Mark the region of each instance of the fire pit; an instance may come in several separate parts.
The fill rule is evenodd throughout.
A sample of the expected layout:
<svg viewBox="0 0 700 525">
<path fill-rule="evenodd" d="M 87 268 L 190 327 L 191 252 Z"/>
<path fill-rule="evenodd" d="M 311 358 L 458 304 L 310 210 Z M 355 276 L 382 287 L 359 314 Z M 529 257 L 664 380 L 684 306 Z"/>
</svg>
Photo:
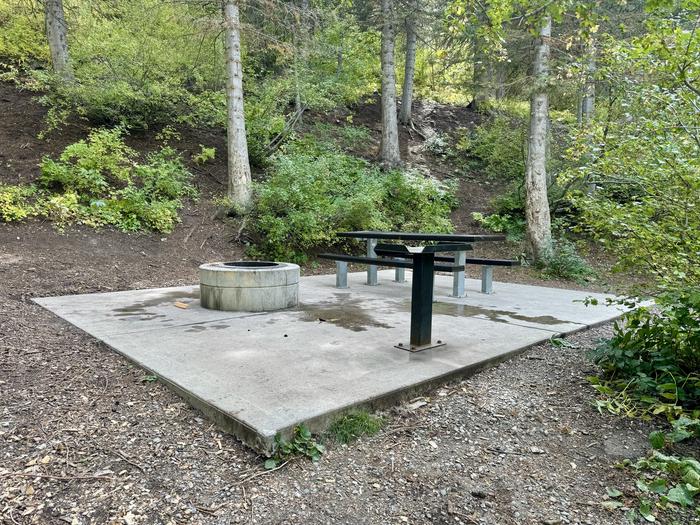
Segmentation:
<svg viewBox="0 0 700 525">
<path fill-rule="evenodd" d="M 235 262 L 220 262 L 204 264 L 199 267 L 200 281 L 200 299 L 202 307 L 215 310 L 256 312 L 276 310 L 293 307 L 298 304 L 298 286 L 300 274 L 300 267 L 296 264 L 262 261 L 237 261 Z"/>
</svg>

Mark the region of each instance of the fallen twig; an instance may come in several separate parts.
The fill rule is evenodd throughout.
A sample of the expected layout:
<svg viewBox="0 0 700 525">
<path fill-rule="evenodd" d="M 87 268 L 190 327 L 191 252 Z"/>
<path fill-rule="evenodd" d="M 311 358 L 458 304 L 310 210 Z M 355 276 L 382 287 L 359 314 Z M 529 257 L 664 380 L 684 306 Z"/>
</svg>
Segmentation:
<svg viewBox="0 0 700 525">
<path fill-rule="evenodd" d="M 0 477 L 12 477 L 35 478 L 39 478 L 57 480 L 62 481 L 85 480 L 97 480 L 114 481 L 116 478 L 105 476 L 60 476 L 40 474 L 14 472 L 0 475 Z"/>
<path fill-rule="evenodd" d="M 121 459 L 126 462 L 142 471 L 142 472 L 146 472 L 144 467 L 128 458 L 125 454 L 120 451 L 111 449 L 104 449 L 116 455 Z"/>
<path fill-rule="evenodd" d="M 257 472 L 237 482 L 239 485 L 258 477 L 266 475 L 278 470 L 282 468 L 292 461 L 292 459 L 286 461 L 278 466 L 272 469 Z"/>
</svg>

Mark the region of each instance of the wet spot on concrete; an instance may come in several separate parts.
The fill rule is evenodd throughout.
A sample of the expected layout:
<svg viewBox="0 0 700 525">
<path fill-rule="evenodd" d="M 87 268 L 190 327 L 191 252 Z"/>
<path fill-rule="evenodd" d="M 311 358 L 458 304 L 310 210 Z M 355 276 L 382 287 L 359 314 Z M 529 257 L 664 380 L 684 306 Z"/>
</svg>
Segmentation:
<svg viewBox="0 0 700 525">
<path fill-rule="evenodd" d="M 433 303 L 433 315 L 448 315 L 458 317 L 468 317 L 483 316 L 495 322 L 507 323 L 512 319 L 539 324 L 550 325 L 555 325 L 569 322 L 548 315 L 540 316 L 529 316 L 512 311 L 486 308 L 477 306 L 443 302 Z"/>
<path fill-rule="evenodd" d="M 131 305 L 113 309 L 114 317 L 127 318 L 132 318 L 136 317 L 138 321 L 148 321 L 161 318 L 166 318 L 166 314 L 158 314 L 149 310 L 149 308 L 163 304 L 170 303 L 174 303 L 178 301 L 188 303 L 187 299 L 199 299 L 199 290 L 198 288 L 190 292 L 185 292 L 176 290 L 172 291 L 164 292 L 156 297 L 137 302 Z"/>
<path fill-rule="evenodd" d="M 200 333 L 210 329 L 218 330 L 225 329 L 230 326 L 226 324 L 197 324 L 189 327 L 184 332 L 196 333 Z"/>
<path fill-rule="evenodd" d="M 372 316 L 366 304 L 363 306 L 358 303 L 363 301 L 350 299 L 339 304 L 336 302 L 325 302 L 314 304 L 300 304 L 296 309 L 302 313 L 300 320 L 308 322 L 330 323 L 330 324 L 356 332 L 365 331 L 370 327 L 385 328 L 392 328 L 392 326 L 378 320 Z M 343 299 L 347 298 L 343 293 Z"/>
</svg>

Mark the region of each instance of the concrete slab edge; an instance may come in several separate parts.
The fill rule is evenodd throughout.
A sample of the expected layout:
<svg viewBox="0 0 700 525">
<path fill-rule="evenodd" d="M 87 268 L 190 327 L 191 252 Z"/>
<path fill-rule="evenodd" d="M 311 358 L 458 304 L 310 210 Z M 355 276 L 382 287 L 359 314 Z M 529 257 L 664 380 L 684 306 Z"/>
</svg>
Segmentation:
<svg viewBox="0 0 700 525">
<path fill-rule="evenodd" d="M 416 397 L 450 381 L 467 378 L 483 370 L 497 365 L 527 351 L 527 350 L 552 338 L 576 333 L 619 319 L 624 312 L 616 316 L 590 324 L 583 324 L 575 329 L 565 333 L 544 331 L 547 335 L 533 342 L 510 351 L 451 371 L 407 387 L 394 390 L 358 403 L 351 404 L 319 416 L 298 421 L 280 430 L 279 434 L 284 437 L 290 437 L 299 424 L 306 424 L 313 433 L 324 432 L 332 422 L 352 410 L 365 409 L 372 411 L 387 408 Z M 273 450 L 275 436 L 261 434 L 253 428 L 185 389 L 175 382 L 166 377 L 160 376 L 148 367 L 105 342 L 98 339 L 73 323 L 53 314 L 61 321 L 85 333 L 141 369 L 157 376 L 159 381 L 214 423 L 222 430 L 232 435 L 257 452 L 269 456 Z M 36 304 L 43 307 L 37 300 L 31 299 Z"/>
</svg>

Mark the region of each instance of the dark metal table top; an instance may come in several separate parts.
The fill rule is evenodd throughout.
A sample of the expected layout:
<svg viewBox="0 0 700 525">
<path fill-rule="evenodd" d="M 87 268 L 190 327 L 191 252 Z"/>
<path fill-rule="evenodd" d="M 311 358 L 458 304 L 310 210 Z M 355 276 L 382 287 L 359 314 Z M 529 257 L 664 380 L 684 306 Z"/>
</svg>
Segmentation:
<svg viewBox="0 0 700 525">
<path fill-rule="evenodd" d="M 340 237 L 367 239 L 367 238 L 400 240 L 409 241 L 426 241 L 449 242 L 467 242 L 490 241 L 501 241 L 506 239 L 506 235 L 478 234 L 454 234 L 432 233 L 397 232 L 377 231 L 353 231 L 349 232 L 341 232 L 337 234 Z"/>
</svg>

